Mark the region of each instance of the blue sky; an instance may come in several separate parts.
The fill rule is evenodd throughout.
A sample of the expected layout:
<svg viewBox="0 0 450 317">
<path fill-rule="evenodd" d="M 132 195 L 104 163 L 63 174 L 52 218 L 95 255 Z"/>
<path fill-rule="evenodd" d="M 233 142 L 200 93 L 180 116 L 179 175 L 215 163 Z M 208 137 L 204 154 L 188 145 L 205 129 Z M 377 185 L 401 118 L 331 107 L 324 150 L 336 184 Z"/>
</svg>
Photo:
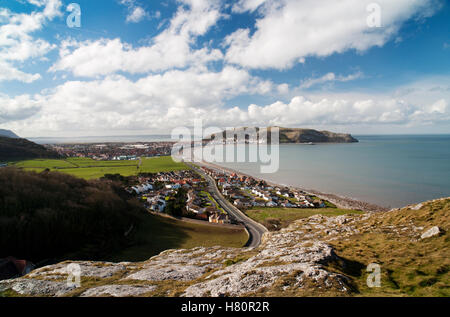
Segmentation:
<svg viewBox="0 0 450 317">
<path fill-rule="evenodd" d="M 49 0 L 8 0 L 0 2 L 0 127 L 11 129 L 26 137 L 169 133 L 175 127 L 192 126 L 194 118 L 202 119 L 206 126 L 228 127 L 244 125 L 306 127 L 356 133 L 450 133 L 450 6 L 447 1 L 429 0 L 367 1 L 353 0 L 316 2 L 312 0 L 238 0 L 234 1 L 178 0 L 155 1 L 141 0 L 119 0 L 77 1 L 81 9 L 81 27 L 69 28 L 65 20 L 71 13 L 65 10 L 71 1 Z M 366 20 L 372 16 L 380 18 L 381 27 L 370 27 Z M 375 13 L 366 9 L 373 4 L 379 9 Z"/>
</svg>

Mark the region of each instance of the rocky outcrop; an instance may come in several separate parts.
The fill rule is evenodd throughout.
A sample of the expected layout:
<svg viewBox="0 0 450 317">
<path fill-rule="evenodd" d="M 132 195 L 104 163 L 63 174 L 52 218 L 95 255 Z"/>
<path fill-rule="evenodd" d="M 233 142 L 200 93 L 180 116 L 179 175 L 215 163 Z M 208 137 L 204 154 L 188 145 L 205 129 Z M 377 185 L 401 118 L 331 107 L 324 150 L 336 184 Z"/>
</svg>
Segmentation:
<svg viewBox="0 0 450 317">
<path fill-rule="evenodd" d="M 279 142 L 282 143 L 353 143 L 359 141 L 349 134 L 340 133 L 336 133 L 328 131 L 319 131 L 311 129 L 293 128 L 287 128 L 277 127 L 279 130 Z M 238 138 L 240 135 L 247 140 L 251 137 L 243 135 L 246 131 L 248 134 L 250 130 L 247 128 L 236 128 L 232 130 L 226 130 L 220 133 L 217 133 L 212 135 L 203 141 L 207 142 L 213 139 L 217 141 L 222 138 L 224 139 L 234 136 L 235 141 L 239 140 Z M 267 135 L 267 141 L 271 143 L 271 136 L 270 132 L 274 127 L 270 127 L 266 129 L 255 128 L 259 139 L 262 140 L 266 140 L 266 133 Z"/>
<path fill-rule="evenodd" d="M 304 284 L 315 284 L 321 287 L 335 289 L 343 293 L 349 292 L 348 280 L 346 276 L 328 271 L 325 266 L 337 259 L 332 247 L 324 241 L 318 241 L 315 234 L 305 235 L 303 230 L 298 230 L 298 226 L 316 226 L 317 217 L 311 217 L 311 223 L 299 223 L 275 233 L 265 233 L 261 247 L 244 249 L 215 247 L 207 248 L 200 247 L 189 250 L 167 250 L 145 262 L 137 263 L 65 262 L 40 268 L 23 278 L 0 282 L 0 291 L 10 289 L 22 295 L 37 296 L 141 296 L 145 294 L 151 296 L 167 283 L 174 283 L 175 288 L 165 295 L 182 296 L 242 296 L 251 294 L 273 286 L 281 279 L 294 273 L 292 285 L 282 287 L 302 288 Z M 79 266 L 81 288 L 68 287 L 67 281 L 70 271 L 67 266 L 75 264 Z M 337 227 L 346 220 L 339 218 L 334 224 L 336 233 L 340 232 Z M 351 233 L 349 228 L 341 229 Z M 88 282 L 89 287 L 82 286 Z"/>
<path fill-rule="evenodd" d="M 426 285 L 435 280 L 438 295 L 442 288 L 437 280 L 448 274 L 448 267 L 439 262 L 445 258 L 447 245 L 446 241 L 449 223 L 450 197 L 383 213 L 371 213 L 330 217 L 318 215 L 296 221 L 278 232 L 267 232 L 263 236 L 261 245 L 257 248 L 247 248 L 199 247 L 187 250 L 167 250 L 143 262 L 136 263 L 78 262 L 69 261 L 40 268 L 22 278 L 0 281 L 0 294 L 13 294 L 21 296 L 79 296 L 86 297 L 109 296 L 183 296 L 187 297 L 206 296 L 271 296 L 352 295 L 355 291 L 355 279 L 362 274 L 349 275 L 357 263 L 362 272 L 373 259 L 370 255 L 379 252 L 375 258 L 389 256 L 384 262 L 383 270 L 388 271 L 390 261 L 402 260 L 407 254 L 414 263 L 414 252 L 418 252 L 425 259 L 438 259 L 432 266 L 435 277 L 426 279 Z M 80 273 L 80 287 L 74 286 L 67 281 L 70 273 L 69 265 L 77 265 Z M 339 252 L 361 259 L 368 255 L 367 262 L 358 263 L 340 256 Z M 399 275 L 407 268 L 400 266 Z M 428 251 L 434 256 L 427 258 Z M 399 258 L 395 252 L 402 252 Z M 361 283 L 366 283 L 363 276 Z M 394 291 L 399 292 L 397 285 Z M 429 230 L 423 229 L 432 226 Z"/>
</svg>

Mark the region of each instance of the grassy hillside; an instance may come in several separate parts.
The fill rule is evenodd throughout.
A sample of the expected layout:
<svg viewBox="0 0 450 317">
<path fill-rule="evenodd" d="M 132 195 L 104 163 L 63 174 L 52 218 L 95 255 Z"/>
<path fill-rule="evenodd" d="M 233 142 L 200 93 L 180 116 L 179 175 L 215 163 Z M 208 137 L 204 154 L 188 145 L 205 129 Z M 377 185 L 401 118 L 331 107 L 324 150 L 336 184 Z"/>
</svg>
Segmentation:
<svg viewBox="0 0 450 317">
<path fill-rule="evenodd" d="M 370 263 L 379 263 L 381 267 L 382 279 L 381 288 L 368 288 L 366 284 L 366 274 L 353 274 L 360 293 L 366 296 L 450 296 L 450 233 L 450 199 L 444 199 L 423 204 L 422 208 L 415 210 L 407 207 L 394 211 L 377 215 L 365 222 L 361 222 L 356 228 L 362 232 L 347 239 L 339 240 L 331 243 L 335 248 L 338 255 L 352 263 L 354 268 L 365 267 Z M 444 231 L 441 235 L 425 239 L 420 239 L 420 234 L 416 233 L 413 229 L 423 232 L 434 226 L 438 226 Z"/>
<path fill-rule="evenodd" d="M 309 217 L 317 214 L 327 216 L 336 216 L 348 214 L 363 214 L 364 212 L 355 210 L 335 208 L 281 208 L 255 207 L 245 212 L 249 217 L 259 222 L 272 231 L 287 227 L 288 225 L 296 220 Z"/>
<path fill-rule="evenodd" d="M 185 222 L 164 217 L 148 214 L 140 216 L 140 226 L 136 238 L 136 242 L 132 245 L 106 258 L 105 260 L 116 262 L 123 261 L 144 261 L 161 252 L 168 249 L 187 249 L 195 247 L 208 247 L 213 246 L 234 247 L 238 248 L 244 246 L 248 239 L 248 235 L 243 228 L 233 228 L 200 224 Z"/>
<path fill-rule="evenodd" d="M 138 226 L 138 216 L 145 211 L 136 199 L 132 197 L 117 184 L 104 181 L 87 181 L 59 173 L 50 172 L 40 173 L 26 172 L 13 168 L 2 168 L 0 172 L 0 257 L 13 256 L 37 262 L 45 259 L 65 257 L 70 253 L 72 258 L 98 258 L 107 253 L 121 248 L 129 242 L 124 233 L 133 225 Z"/>
<path fill-rule="evenodd" d="M 4 137 L 15 138 L 19 138 L 19 136 L 10 130 L 0 129 L 0 136 Z"/>
<path fill-rule="evenodd" d="M 40 158 L 59 158 L 59 155 L 55 152 L 48 149 L 43 146 L 24 139 L 4 137 L 0 136 L 0 162 L 6 162 L 18 160 Z"/>
<path fill-rule="evenodd" d="M 0 283 L 0 296 L 111 296 L 119 291 L 122 296 L 224 296 L 228 297 L 251 296 L 267 297 L 334 296 L 450 296 L 450 261 L 448 256 L 450 215 L 450 197 L 383 213 L 367 213 L 360 215 L 345 215 L 329 217 L 319 215 L 298 219 L 282 230 L 265 233 L 259 248 L 246 248 L 200 247 L 192 249 L 168 250 L 143 262 L 118 264 L 106 262 L 83 262 L 83 272 L 101 272 L 105 277 L 82 274 L 80 288 L 68 289 L 65 282 L 68 276 L 60 271 L 69 261 L 38 269 L 25 277 Z M 124 255 L 128 258 L 147 251 L 156 252 L 158 244 L 169 240 L 168 248 L 184 246 L 188 236 L 194 237 L 193 229 L 171 227 L 155 218 L 148 218 L 149 223 L 143 226 L 144 231 L 156 233 L 154 237 L 141 236 L 143 244 L 124 251 Z M 372 263 L 380 265 L 380 287 L 367 287 L 367 281 L 370 276 L 367 267 Z M 440 234 L 425 238 L 420 237 L 434 226 L 439 226 Z M 213 238 L 198 235 L 193 241 L 202 241 L 207 246 Z"/>
<path fill-rule="evenodd" d="M 103 177 L 106 174 L 120 174 L 123 176 L 129 176 L 136 175 L 140 173 L 149 173 L 164 172 L 190 169 L 183 163 L 174 162 L 170 156 L 164 157 L 142 158 L 142 163 L 139 167 L 139 160 L 129 161 L 99 161 L 88 158 L 72 158 L 57 160 L 41 160 L 43 159 L 21 161 L 13 164 L 16 167 L 31 171 L 41 172 L 47 168 L 53 171 L 57 171 L 85 179 L 95 179 Z"/>
</svg>

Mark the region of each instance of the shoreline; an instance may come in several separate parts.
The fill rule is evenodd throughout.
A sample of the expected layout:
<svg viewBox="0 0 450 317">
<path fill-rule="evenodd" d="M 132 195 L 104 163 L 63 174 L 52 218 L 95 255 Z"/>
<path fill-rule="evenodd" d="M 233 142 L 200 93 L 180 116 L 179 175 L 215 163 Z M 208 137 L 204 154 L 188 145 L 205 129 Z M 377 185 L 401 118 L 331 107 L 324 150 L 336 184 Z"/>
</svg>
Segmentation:
<svg viewBox="0 0 450 317">
<path fill-rule="evenodd" d="M 203 161 L 193 163 L 201 165 L 217 170 L 221 170 L 225 171 L 229 173 L 234 173 L 242 175 L 253 178 L 259 181 L 264 181 L 272 186 L 282 187 L 286 187 L 306 192 L 308 194 L 316 196 L 324 200 L 331 202 L 339 208 L 346 209 L 361 210 L 367 212 L 384 212 L 390 210 L 390 209 L 370 203 L 346 197 L 340 196 L 336 194 L 329 193 L 325 193 L 312 189 L 306 189 L 291 185 L 282 184 L 271 181 L 242 172 L 231 168 L 225 167 L 212 163 Z"/>
</svg>

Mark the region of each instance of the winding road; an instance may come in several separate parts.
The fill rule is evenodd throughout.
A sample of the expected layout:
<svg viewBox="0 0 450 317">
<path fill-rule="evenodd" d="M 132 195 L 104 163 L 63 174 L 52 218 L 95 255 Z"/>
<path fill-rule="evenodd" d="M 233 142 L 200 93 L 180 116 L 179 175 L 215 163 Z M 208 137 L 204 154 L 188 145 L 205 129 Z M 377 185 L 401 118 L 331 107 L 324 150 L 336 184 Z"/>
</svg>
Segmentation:
<svg viewBox="0 0 450 317">
<path fill-rule="evenodd" d="M 247 216 L 230 202 L 226 199 L 222 195 L 219 190 L 214 179 L 197 166 L 190 163 L 185 163 L 188 165 L 208 181 L 208 190 L 221 207 L 235 220 L 240 223 L 244 225 L 247 230 L 249 234 L 249 239 L 244 247 L 258 247 L 261 243 L 261 239 L 263 234 L 268 231 L 264 226 L 253 220 Z"/>
</svg>

